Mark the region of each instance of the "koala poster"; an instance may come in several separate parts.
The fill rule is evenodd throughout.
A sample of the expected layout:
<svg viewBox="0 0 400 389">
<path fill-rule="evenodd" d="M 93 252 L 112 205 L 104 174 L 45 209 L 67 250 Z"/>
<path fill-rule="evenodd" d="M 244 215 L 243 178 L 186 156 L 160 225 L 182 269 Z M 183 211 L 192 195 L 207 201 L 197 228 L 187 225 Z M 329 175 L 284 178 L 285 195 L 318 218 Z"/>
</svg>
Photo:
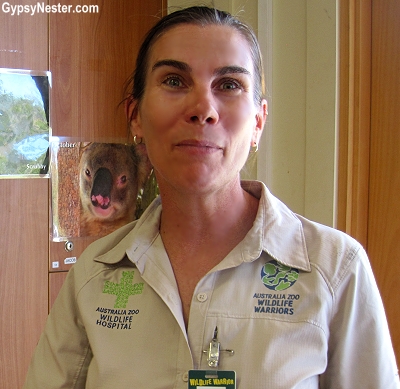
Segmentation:
<svg viewBox="0 0 400 389">
<path fill-rule="evenodd" d="M 52 234 L 53 240 L 58 241 L 66 238 L 89 237 L 101 237 L 138 218 L 147 206 L 158 194 L 158 190 L 151 167 L 143 148 L 130 144 L 93 142 L 51 141 L 51 155 L 52 207 L 53 225 Z"/>
</svg>

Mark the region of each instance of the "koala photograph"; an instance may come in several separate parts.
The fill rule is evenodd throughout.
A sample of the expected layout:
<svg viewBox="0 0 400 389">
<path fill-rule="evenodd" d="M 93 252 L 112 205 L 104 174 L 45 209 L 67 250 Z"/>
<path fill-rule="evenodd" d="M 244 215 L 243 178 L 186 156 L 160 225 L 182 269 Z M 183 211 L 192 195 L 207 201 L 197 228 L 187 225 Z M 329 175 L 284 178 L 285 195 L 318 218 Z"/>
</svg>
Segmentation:
<svg viewBox="0 0 400 389">
<path fill-rule="evenodd" d="M 144 156 L 137 151 L 134 145 L 129 145 L 114 143 L 90 143 L 89 145 L 81 146 L 79 168 L 79 190 L 81 210 L 80 219 L 80 236 L 103 236 L 128 223 L 135 220 L 136 204 L 138 193 L 142 189 L 149 172 L 148 164 Z"/>
<path fill-rule="evenodd" d="M 61 240 L 65 238 L 90 237 L 101 237 L 138 218 L 145 208 L 157 195 L 156 183 L 150 179 L 152 168 L 142 145 L 137 145 L 120 143 L 78 142 L 64 142 L 52 143 L 51 152 L 52 204 L 53 240 Z M 153 184 L 147 190 L 150 180 Z"/>
</svg>

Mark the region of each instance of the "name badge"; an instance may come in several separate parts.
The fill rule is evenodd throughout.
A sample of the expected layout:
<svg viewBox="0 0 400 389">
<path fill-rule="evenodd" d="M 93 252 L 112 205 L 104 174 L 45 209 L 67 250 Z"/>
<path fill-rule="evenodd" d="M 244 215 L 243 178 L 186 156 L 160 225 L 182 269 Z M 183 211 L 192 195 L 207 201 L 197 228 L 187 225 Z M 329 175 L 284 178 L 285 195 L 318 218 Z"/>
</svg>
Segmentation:
<svg viewBox="0 0 400 389">
<path fill-rule="evenodd" d="M 207 389 L 219 388 L 232 389 L 236 389 L 236 375 L 235 371 L 209 370 L 189 370 L 188 389 L 200 389 L 198 388 Z"/>
</svg>

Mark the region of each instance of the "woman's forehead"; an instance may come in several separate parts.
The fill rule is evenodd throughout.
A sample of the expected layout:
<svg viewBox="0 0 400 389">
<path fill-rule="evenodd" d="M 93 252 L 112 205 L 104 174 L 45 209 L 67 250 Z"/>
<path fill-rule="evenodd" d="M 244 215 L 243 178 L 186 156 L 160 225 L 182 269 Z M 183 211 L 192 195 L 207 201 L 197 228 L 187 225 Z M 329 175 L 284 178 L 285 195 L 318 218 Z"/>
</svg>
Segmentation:
<svg viewBox="0 0 400 389">
<path fill-rule="evenodd" d="M 151 71 L 152 66 L 160 60 L 169 59 L 177 60 L 191 64 L 201 62 L 204 64 L 219 66 L 236 65 L 248 68 L 249 72 L 253 74 L 253 65 L 251 53 L 249 45 L 247 41 L 237 30 L 232 27 L 221 25 L 211 25 L 201 26 L 193 24 L 181 24 L 168 30 L 159 37 L 153 44 L 150 52 L 149 61 L 149 70 Z"/>
</svg>

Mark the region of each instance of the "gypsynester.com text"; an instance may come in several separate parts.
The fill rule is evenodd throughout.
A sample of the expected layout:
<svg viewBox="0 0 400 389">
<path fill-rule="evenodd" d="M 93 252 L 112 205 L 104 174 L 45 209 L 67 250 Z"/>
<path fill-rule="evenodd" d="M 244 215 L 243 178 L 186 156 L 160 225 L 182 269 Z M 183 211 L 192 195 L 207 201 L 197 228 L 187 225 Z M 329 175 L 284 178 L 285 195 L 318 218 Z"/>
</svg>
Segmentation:
<svg viewBox="0 0 400 389">
<path fill-rule="evenodd" d="M 19 4 L 13 5 L 8 2 L 3 2 L 1 8 L 3 12 L 12 16 L 19 16 L 24 14 L 28 14 L 32 16 L 36 14 L 43 13 L 99 13 L 99 5 L 64 5 L 59 3 L 52 5 L 45 4 L 45 2 L 37 2 L 36 4 L 24 5 Z"/>
</svg>

